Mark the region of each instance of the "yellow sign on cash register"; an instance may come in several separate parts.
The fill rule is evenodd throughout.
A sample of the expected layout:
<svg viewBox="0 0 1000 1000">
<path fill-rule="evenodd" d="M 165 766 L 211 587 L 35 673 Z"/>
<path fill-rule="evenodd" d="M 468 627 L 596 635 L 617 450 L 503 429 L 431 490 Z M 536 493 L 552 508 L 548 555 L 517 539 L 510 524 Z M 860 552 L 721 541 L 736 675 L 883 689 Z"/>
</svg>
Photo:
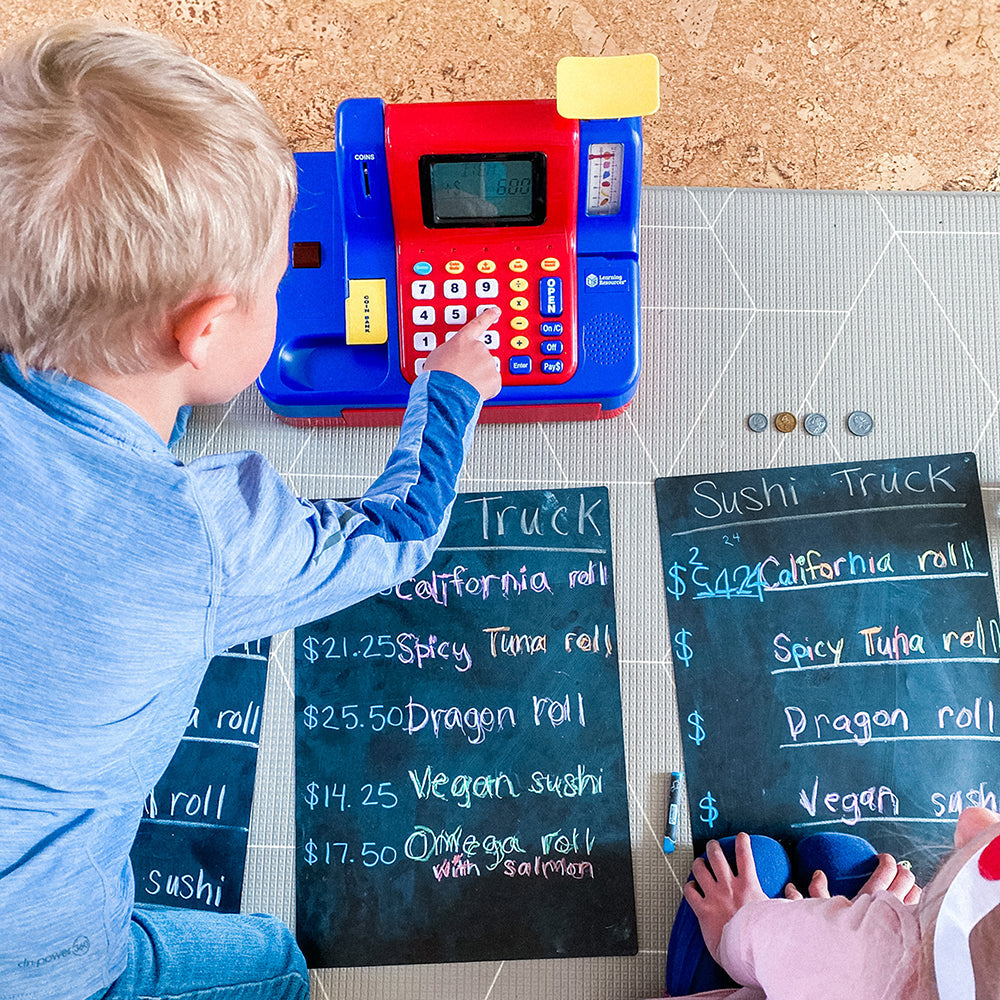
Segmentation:
<svg viewBox="0 0 1000 1000">
<path fill-rule="evenodd" d="M 382 344 L 388 341 L 388 329 L 386 299 L 386 279 L 351 279 L 349 283 L 349 294 L 345 304 L 346 312 L 346 343 L 350 345 L 361 344 Z"/>
<path fill-rule="evenodd" d="M 563 118 L 592 119 L 611 119 L 637 117 L 654 113 L 659 107 L 659 62 L 654 54 L 601 57 L 564 57 L 558 62 L 556 71 L 557 111 Z"/>
</svg>

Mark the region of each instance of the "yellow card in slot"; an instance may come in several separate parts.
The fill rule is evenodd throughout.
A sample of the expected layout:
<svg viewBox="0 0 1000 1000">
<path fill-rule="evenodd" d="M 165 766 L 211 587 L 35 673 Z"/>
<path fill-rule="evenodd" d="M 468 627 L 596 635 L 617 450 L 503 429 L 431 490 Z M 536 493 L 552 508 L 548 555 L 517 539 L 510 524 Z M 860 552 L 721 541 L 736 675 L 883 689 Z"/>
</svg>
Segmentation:
<svg viewBox="0 0 1000 1000">
<path fill-rule="evenodd" d="M 556 72 L 557 110 L 562 117 L 572 119 L 610 119 L 642 116 L 654 113 L 659 107 L 659 62 L 654 54 L 596 57 L 565 57 L 558 61 Z"/>
<path fill-rule="evenodd" d="M 346 343 L 350 345 L 387 343 L 388 337 L 387 310 L 386 299 L 386 279 L 354 279 L 348 281 L 349 293 L 345 304 L 346 318 Z"/>
</svg>

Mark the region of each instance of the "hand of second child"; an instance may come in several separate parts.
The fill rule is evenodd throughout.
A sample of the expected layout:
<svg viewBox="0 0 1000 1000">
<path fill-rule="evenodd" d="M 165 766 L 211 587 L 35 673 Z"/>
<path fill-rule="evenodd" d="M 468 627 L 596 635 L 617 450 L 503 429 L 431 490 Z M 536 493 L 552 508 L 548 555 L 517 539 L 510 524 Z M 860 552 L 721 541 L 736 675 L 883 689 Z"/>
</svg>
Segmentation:
<svg viewBox="0 0 1000 1000">
<path fill-rule="evenodd" d="M 436 347 L 427 357 L 424 366 L 424 370 L 444 370 L 463 378 L 479 391 L 484 400 L 492 398 L 499 392 L 502 386 L 496 360 L 483 343 L 483 335 L 499 318 L 500 312 L 497 307 L 491 307 L 465 325 L 450 339 Z"/>
<path fill-rule="evenodd" d="M 740 832 L 735 839 L 736 872 L 732 870 L 718 842 L 714 840 L 709 842 L 706 848 L 706 859 L 698 858 L 692 866 L 693 880 L 685 884 L 683 894 L 698 919 L 703 938 L 713 958 L 717 961 L 724 927 L 740 908 L 748 903 L 769 898 L 762 889 L 757 875 L 749 835 Z"/>
<path fill-rule="evenodd" d="M 907 904 L 914 904 L 920 900 L 921 888 L 916 884 L 914 875 L 909 868 L 896 862 L 893 856 L 888 854 L 879 854 L 877 867 L 858 892 L 856 897 L 882 890 L 888 891 Z M 809 898 L 831 898 L 827 877 L 824 872 L 817 870 L 813 875 L 808 888 Z M 800 900 L 803 896 L 794 885 L 790 884 L 784 890 L 785 899 Z"/>
</svg>

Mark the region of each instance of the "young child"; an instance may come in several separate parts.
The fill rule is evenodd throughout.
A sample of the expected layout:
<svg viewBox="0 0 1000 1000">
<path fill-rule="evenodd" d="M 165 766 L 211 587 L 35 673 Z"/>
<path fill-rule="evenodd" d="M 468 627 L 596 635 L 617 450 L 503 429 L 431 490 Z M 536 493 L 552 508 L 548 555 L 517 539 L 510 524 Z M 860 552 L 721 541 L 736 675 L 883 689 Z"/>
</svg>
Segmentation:
<svg viewBox="0 0 1000 1000">
<path fill-rule="evenodd" d="M 731 997 L 740 1000 L 801 1000 L 815 997 L 824 1000 L 979 1000 L 1000 997 L 1000 814 L 974 806 L 960 814 L 954 834 L 955 849 L 923 892 L 915 888 L 912 874 L 888 855 L 879 855 L 877 868 L 853 900 L 829 894 L 824 873 L 815 873 L 806 899 L 792 886 L 787 886 L 784 899 L 769 899 L 758 878 L 749 836 L 736 836 L 734 871 L 717 841 L 709 842 L 704 859 L 695 860 L 692 881 L 685 884 L 684 897 L 696 914 L 705 944 L 715 959 L 744 988 L 697 994 L 701 998 Z"/>
<path fill-rule="evenodd" d="M 244 453 L 207 457 L 185 466 L 167 449 L 187 406 L 226 401 L 254 380 L 274 346 L 276 287 L 287 265 L 287 221 L 295 196 L 295 165 L 277 128 L 245 87 L 208 69 L 169 43 L 125 28 L 79 23 L 48 30 L 9 49 L 0 59 L 0 445 L 0 549 L 4 563 L 0 579 L 0 1000 L 83 1000 L 90 997 L 304 998 L 309 994 L 306 967 L 287 929 L 272 918 L 152 908 L 134 911 L 130 850 L 145 797 L 166 766 L 184 731 L 207 661 L 227 647 L 319 618 L 411 576 L 425 565 L 443 533 L 479 409 L 500 387 L 498 371 L 481 338 L 499 311 L 486 312 L 431 354 L 413 389 L 397 446 L 379 480 L 356 503 L 308 503 L 295 497 L 261 455 Z"/>
</svg>

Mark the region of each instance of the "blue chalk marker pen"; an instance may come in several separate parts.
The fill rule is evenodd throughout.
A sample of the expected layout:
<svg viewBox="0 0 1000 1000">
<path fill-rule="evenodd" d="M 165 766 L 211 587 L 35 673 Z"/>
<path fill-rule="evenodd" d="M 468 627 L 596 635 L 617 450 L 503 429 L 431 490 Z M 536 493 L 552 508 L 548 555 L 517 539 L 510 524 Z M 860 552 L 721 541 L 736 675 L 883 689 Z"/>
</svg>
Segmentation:
<svg viewBox="0 0 1000 1000">
<path fill-rule="evenodd" d="M 680 800 L 682 772 L 671 772 L 668 802 L 668 811 L 665 835 L 663 841 L 663 851 L 666 855 L 675 851 L 680 815 Z"/>
</svg>

